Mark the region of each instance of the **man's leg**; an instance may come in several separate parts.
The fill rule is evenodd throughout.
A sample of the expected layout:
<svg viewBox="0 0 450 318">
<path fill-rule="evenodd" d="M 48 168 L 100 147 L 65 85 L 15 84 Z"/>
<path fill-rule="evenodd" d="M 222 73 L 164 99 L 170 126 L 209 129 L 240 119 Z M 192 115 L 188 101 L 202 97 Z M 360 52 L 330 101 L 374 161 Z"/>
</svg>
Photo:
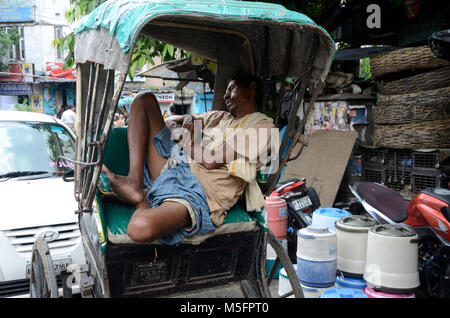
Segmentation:
<svg viewBox="0 0 450 318">
<path fill-rule="evenodd" d="M 175 202 L 168 201 L 155 208 L 151 208 L 147 201 L 143 201 L 137 205 L 137 209 L 132 216 L 128 225 L 127 234 L 134 242 L 151 242 L 166 235 L 174 232 L 179 229 L 190 225 L 192 221 L 186 208 L 183 204 Z"/>
<path fill-rule="evenodd" d="M 136 205 L 145 200 L 143 189 L 143 175 L 144 163 L 146 162 L 150 174 L 153 179 L 157 179 L 168 158 L 161 157 L 154 146 L 153 139 L 165 126 L 161 113 L 159 105 L 154 95 L 150 93 L 140 93 L 134 99 L 131 105 L 127 134 L 129 149 L 129 172 L 128 176 L 122 176 L 114 174 L 104 165 L 102 171 L 109 177 L 112 190 L 125 201 L 131 204 Z"/>
<path fill-rule="evenodd" d="M 129 176 L 121 176 L 113 174 L 104 166 L 103 171 L 107 174 L 114 192 L 130 203 L 136 205 L 136 210 L 133 214 L 128 225 L 127 233 L 131 239 L 137 242 L 149 242 L 189 225 L 191 221 L 188 210 L 184 205 L 174 202 L 165 202 L 153 209 L 147 201 L 143 192 L 143 175 L 144 163 L 145 161 L 152 179 L 158 178 L 161 170 L 167 162 L 167 158 L 160 156 L 155 147 L 153 139 L 165 126 L 157 100 L 152 93 L 142 93 L 135 97 L 132 103 L 128 126 L 128 139 L 130 158 Z"/>
</svg>

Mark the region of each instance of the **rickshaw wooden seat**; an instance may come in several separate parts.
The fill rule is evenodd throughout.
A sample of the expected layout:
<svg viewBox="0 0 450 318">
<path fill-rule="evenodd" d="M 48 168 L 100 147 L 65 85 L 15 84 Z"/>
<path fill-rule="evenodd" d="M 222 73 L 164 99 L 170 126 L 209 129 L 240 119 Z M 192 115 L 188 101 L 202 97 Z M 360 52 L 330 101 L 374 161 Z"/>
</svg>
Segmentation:
<svg viewBox="0 0 450 318">
<path fill-rule="evenodd" d="M 96 196 L 98 206 L 105 222 L 108 240 L 116 244 L 134 243 L 127 235 L 127 227 L 130 219 L 135 209 L 134 207 L 112 202 L 102 202 L 101 197 L 101 193 L 109 192 L 110 190 L 107 177 L 102 172 L 99 179 L 99 189 Z M 128 154 L 127 131 L 127 127 L 118 127 L 113 129 L 110 133 L 104 155 L 104 163 L 113 173 L 124 175 L 128 175 L 129 159 Z M 181 244 L 199 244 L 208 238 L 215 235 L 251 231 L 255 230 L 257 226 L 256 221 L 247 213 L 248 212 L 237 203 L 235 206 L 230 209 L 222 225 L 213 232 L 206 235 L 194 235 L 183 240 Z M 156 241 L 151 244 L 160 244 Z"/>
</svg>

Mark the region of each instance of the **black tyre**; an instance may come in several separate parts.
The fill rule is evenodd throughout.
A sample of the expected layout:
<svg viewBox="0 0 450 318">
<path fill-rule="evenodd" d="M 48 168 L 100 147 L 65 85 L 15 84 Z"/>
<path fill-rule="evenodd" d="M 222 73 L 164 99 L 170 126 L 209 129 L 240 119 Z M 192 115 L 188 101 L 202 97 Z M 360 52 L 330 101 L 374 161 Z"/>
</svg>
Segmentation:
<svg viewBox="0 0 450 318">
<path fill-rule="evenodd" d="M 288 277 L 289 282 L 292 288 L 292 291 L 284 295 L 280 295 L 280 298 L 285 298 L 293 295 L 297 298 L 305 298 L 295 270 L 286 250 L 282 245 L 276 236 L 269 230 L 266 234 L 266 241 L 272 248 L 275 252 L 277 256 L 273 265 L 266 277 L 266 286 L 270 286 L 275 272 L 280 262 L 285 270 Z"/>
<path fill-rule="evenodd" d="M 311 207 L 313 211 L 319 208 L 321 204 L 319 196 L 316 191 L 313 187 L 308 187 L 307 190 L 307 194 L 308 194 L 310 198 L 312 203 L 312 207 Z"/>
<path fill-rule="evenodd" d="M 31 262 L 30 285 L 30 298 L 58 298 L 59 296 L 55 272 L 49 248 L 46 242 L 38 238 L 35 242 L 33 246 Z"/>
</svg>

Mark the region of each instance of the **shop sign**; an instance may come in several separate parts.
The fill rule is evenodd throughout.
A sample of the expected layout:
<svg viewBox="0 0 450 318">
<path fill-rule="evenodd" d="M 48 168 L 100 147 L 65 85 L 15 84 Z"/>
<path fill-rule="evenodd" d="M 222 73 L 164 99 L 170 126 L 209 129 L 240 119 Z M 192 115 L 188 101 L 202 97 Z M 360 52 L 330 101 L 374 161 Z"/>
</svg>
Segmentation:
<svg viewBox="0 0 450 318">
<path fill-rule="evenodd" d="M 33 21 L 33 0 L 0 0 L 0 23 L 11 22 L 16 22 Z"/>
<path fill-rule="evenodd" d="M 63 67 L 64 63 L 58 62 L 46 62 L 46 76 L 50 78 L 71 79 L 76 79 L 76 67 L 65 69 Z"/>
<path fill-rule="evenodd" d="M 174 93 L 155 93 L 155 97 L 157 98 L 158 102 L 169 103 L 173 103 L 175 100 Z"/>
<path fill-rule="evenodd" d="M 0 83 L 0 95 L 28 95 L 32 93 L 32 89 L 30 84 L 16 83 Z"/>
<path fill-rule="evenodd" d="M 0 76 L 0 80 L 2 81 L 15 82 L 22 82 L 22 76 L 21 65 L 19 64 L 9 64 L 10 70 L 9 68 L 9 73 L 11 74 Z"/>
</svg>

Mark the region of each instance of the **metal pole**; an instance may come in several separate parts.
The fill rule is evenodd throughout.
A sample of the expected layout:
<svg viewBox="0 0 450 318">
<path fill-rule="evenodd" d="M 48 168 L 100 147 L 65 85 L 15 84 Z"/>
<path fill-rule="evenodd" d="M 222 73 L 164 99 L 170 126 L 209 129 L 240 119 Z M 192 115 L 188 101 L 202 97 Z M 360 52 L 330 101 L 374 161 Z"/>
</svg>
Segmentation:
<svg viewBox="0 0 450 318">
<path fill-rule="evenodd" d="M 103 156 L 109 134 L 113 121 L 114 115 L 120 96 L 122 90 L 128 73 L 122 73 L 119 78 L 116 90 L 113 95 L 112 102 L 110 106 L 107 119 L 101 139 L 99 143 L 99 154 L 100 156 L 98 165 L 95 167 L 94 174 L 89 186 L 89 190 L 86 196 L 84 208 L 91 211 L 92 204 L 98 181 L 101 171 L 101 167 L 103 163 Z"/>
<path fill-rule="evenodd" d="M 91 102 L 91 98 L 93 85 L 93 75 L 94 77 L 93 68 L 94 64 L 90 61 L 89 70 L 89 76 L 88 89 L 86 98 L 86 102 L 83 108 L 84 112 L 84 122 L 82 134 L 77 138 L 80 138 L 80 143 L 84 142 L 83 146 L 82 157 L 82 162 L 86 162 L 87 158 L 88 141 L 87 140 L 87 131 L 89 127 L 88 116 Z M 85 184 L 85 180 L 87 172 L 84 166 L 81 170 L 81 174 L 80 178 L 81 182 L 81 191 L 83 191 Z"/>
<path fill-rule="evenodd" d="M 97 97 L 98 81 L 100 70 L 100 64 L 97 63 L 95 67 L 95 76 L 93 89 L 91 101 L 91 104 L 89 108 L 90 112 L 89 113 L 89 126 L 85 140 L 87 144 L 87 155 L 86 160 L 90 160 L 91 156 L 93 144 L 93 131 L 95 116 L 95 106 Z M 84 184 L 83 193 L 86 193 L 87 190 L 86 185 L 89 183 L 91 174 L 92 167 L 87 165 L 86 170 Z M 86 118 L 88 115 L 86 113 Z"/>
<path fill-rule="evenodd" d="M 279 126 L 279 122 L 281 110 L 281 98 L 284 94 L 285 92 L 286 80 L 287 75 L 290 65 L 290 58 L 292 49 L 293 39 L 293 31 L 289 29 L 288 34 L 288 45 L 286 51 L 285 58 L 285 62 L 280 91 L 280 97 L 278 100 L 277 107 L 277 111 L 275 121 L 275 126 L 277 127 Z"/>
<path fill-rule="evenodd" d="M 82 131 L 81 133 L 82 113 L 82 92 L 83 86 L 82 73 L 82 69 L 81 64 L 77 64 L 77 71 L 76 88 L 77 94 L 76 98 L 76 102 L 77 112 L 76 110 L 77 120 L 76 125 L 77 155 L 76 160 L 81 162 L 81 143 L 82 137 L 81 139 Z M 81 180 L 80 176 L 82 168 L 77 165 L 75 171 L 75 197 L 79 203 L 79 195 L 81 191 L 81 183 L 80 185 Z"/>
<path fill-rule="evenodd" d="M 296 114 L 300 105 L 304 100 L 304 96 L 311 77 L 313 63 L 319 47 L 319 40 L 317 35 L 316 35 L 312 45 L 309 57 L 306 65 L 308 66 L 304 72 L 301 79 L 302 82 L 300 90 L 301 102 L 294 107 L 293 114 L 289 120 L 287 128 L 278 155 L 280 159 L 282 155 L 290 137 L 292 141 L 283 157 L 276 173 L 269 176 L 269 179 L 267 183 L 267 187 L 265 190 L 266 195 L 270 195 L 274 188 L 275 188 L 282 170 L 289 158 L 291 152 L 297 142 L 298 138 L 302 131 L 310 111 L 312 107 L 311 106 L 314 102 L 312 99 L 307 110 L 299 126 L 296 131 L 293 130 L 296 122 Z M 278 104 L 277 115 L 281 112 L 280 107 Z M 315 92 L 316 97 L 318 93 L 318 88 Z"/>
</svg>

